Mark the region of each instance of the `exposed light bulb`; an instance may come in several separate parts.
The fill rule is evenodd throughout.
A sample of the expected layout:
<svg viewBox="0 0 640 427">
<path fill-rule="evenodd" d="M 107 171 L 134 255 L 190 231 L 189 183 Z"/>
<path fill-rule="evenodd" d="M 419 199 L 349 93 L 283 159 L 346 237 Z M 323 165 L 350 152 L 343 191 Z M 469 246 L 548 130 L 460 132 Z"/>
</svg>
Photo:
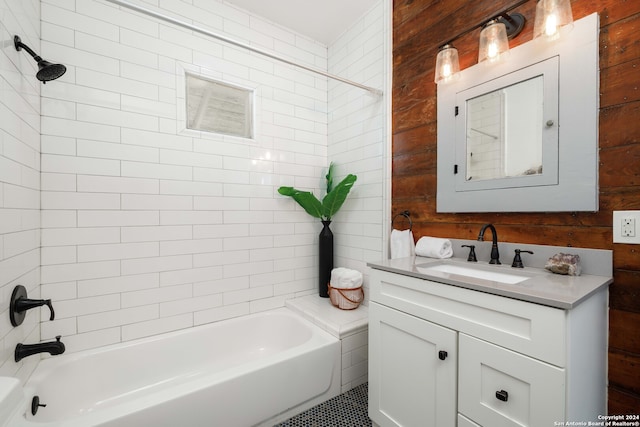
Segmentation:
<svg viewBox="0 0 640 427">
<path fill-rule="evenodd" d="M 549 15 L 546 20 L 545 23 L 545 34 L 548 36 L 553 36 L 558 30 L 557 20 L 558 21 L 556 14 L 553 15 Z"/>
<path fill-rule="evenodd" d="M 554 40 L 560 37 L 562 33 L 570 31 L 573 25 L 573 20 L 570 0 L 538 0 L 536 7 L 536 11 L 534 27 L 534 38 L 542 37 L 548 40 Z"/>
<path fill-rule="evenodd" d="M 481 32 L 480 37 L 478 60 L 480 62 L 484 61 L 493 62 L 497 61 L 509 52 L 509 47 L 505 24 L 494 20 L 488 22 Z"/>
<path fill-rule="evenodd" d="M 447 63 L 448 64 L 444 64 L 442 68 L 442 76 L 446 78 L 451 76 L 452 72 L 452 69 L 451 64 Z"/>
<path fill-rule="evenodd" d="M 437 56 L 436 63 L 435 76 L 434 80 L 436 84 L 445 83 L 452 80 L 458 76 L 459 66 L 458 52 L 456 48 L 451 45 L 445 45 L 440 50 Z"/>
<path fill-rule="evenodd" d="M 491 59 L 495 58 L 498 54 L 498 47 L 496 43 L 490 43 L 487 49 L 487 56 L 490 60 Z"/>
</svg>

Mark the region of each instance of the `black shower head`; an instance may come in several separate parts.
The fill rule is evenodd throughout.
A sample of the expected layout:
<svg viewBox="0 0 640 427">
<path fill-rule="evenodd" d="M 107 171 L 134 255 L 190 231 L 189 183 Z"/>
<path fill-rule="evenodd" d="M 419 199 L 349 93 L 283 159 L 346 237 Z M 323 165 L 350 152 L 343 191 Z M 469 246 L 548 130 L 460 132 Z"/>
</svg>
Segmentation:
<svg viewBox="0 0 640 427">
<path fill-rule="evenodd" d="M 58 78 L 63 75 L 66 71 L 66 67 L 61 64 L 53 64 L 46 60 L 42 60 L 38 62 L 39 71 L 36 75 L 37 79 L 43 82 L 54 80 Z"/>
<path fill-rule="evenodd" d="M 57 79 L 66 72 L 66 67 L 61 64 L 54 64 L 44 60 L 26 45 L 22 43 L 19 36 L 15 35 L 14 38 L 14 45 L 17 51 L 24 49 L 32 56 L 37 63 L 39 70 L 36 75 L 36 78 L 44 83 L 48 81 Z"/>
</svg>

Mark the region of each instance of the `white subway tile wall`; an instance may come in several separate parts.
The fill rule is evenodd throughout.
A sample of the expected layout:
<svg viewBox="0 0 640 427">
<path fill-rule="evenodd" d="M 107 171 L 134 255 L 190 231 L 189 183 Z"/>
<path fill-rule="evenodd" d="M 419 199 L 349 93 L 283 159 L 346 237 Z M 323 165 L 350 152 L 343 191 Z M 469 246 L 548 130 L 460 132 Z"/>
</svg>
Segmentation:
<svg viewBox="0 0 640 427">
<path fill-rule="evenodd" d="M 15 342 L 46 340 L 62 334 L 69 353 L 283 306 L 287 299 L 317 292 L 317 236 L 322 227 L 291 200 L 276 193 L 280 185 L 292 185 L 324 194 L 323 175 L 330 161 L 337 162 L 339 179 L 348 173 L 358 174 L 358 182 L 332 225 L 336 238 L 336 265 L 366 270 L 366 261 L 383 257 L 383 160 L 386 150 L 385 99 L 214 40 L 101 1 L 7 0 L 1 4 L 3 37 L 23 29 L 28 42 L 43 51 L 43 56 L 64 63 L 69 70 L 61 79 L 41 87 L 31 75 L 36 65 L 7 49 L 0 53 L 1 91 L 11 95 L 0 100 L 2 151 L 0 155 L 0 284 L 3 317 L 0 323 L 1 374 L 28 375 L 30 357 L 16 365 L 11 358 Z M 286 57 L 384 90 L 389 53 L 385 44 L 387 5 L 381 0 L 329 48 L 221 1 L 162 1 L 161 12 L 277 53 Z M 246 140 L 184 130 L 184 70 L 256 90 L 256 139 Z M 32 314 L 17 333 L 8 323 L 8 295 L 16 281 L 24 283 L 35 295 L 53 299 L 57 320 L 50 322 Z M 142 1 L 157 9 L 158 1 Z"/>
<path fill-rule="evenodd" d="M 365 275 L 365 301 L 368 301 L 368 269 L 365 262 L 382 259 L 385 228 L 383 224 L 385 199 L 384 195 L 385 163 L 389 156 L 388 103 L 381 97 L 364 92 L 360 89 L 331 80 L 328 84 L 328 159 L 337 163 L 339 174 L 355 173 L 359 178 L 353 191 L 355 197 L 346 204 L 333 223 L 336 265 L 361 270 Z M 328 50 L 328 72 L 342 76 L 375 88 L 385 89 L 388 60 L 391 56 L 388 45 L 390 24 L 387 20 L 391 13 L 390 2 L 381 1 L 356 22 Z"/>
<path fill-rule="evenodd" d="M 37 358 L 27 358 L 18 364 L 14 362 L 14 350 L 17 343 L 34 343 L 40 340 L 40 310 L 31 310 L 26 317 L 23 324 L 15 328 L 10 324 L 9 303 L 14 286 L 21 284 L 26 288 L 30 298 L 40 298 L 40 114 L 41 110 L 40 97 L 41 84 L 35 77 L 37 65 L 26 51 L 17 52 L 13 46 L 13 35 L 19 35 L 23 43 L 40 53 L 40 0 L 5 0 L 0 3 L 0 37 L 5 42 L 0 53 L 0 376 L 15 376 L 25 381 L 37 364 Z"/>
<path fill-rule="evenodd" d="M 368 381 L 368 329 L 346 337 L 341 340 L 341 365 L 342 369 L 341 378 L 341 391 L 344 392 L 350 390 L 355 387 Z"/>
</svg>

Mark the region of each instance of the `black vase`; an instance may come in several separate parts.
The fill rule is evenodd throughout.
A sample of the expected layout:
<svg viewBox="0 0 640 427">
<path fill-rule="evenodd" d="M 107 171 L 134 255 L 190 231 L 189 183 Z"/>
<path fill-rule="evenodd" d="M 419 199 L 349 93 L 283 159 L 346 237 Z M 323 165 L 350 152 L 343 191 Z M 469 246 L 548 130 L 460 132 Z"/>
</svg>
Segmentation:
<svg viewBox="0 0 640 427">
<path fill-rule="evenodd" d="M 329 297 L 328 292 L 328 285 L 330 281 L 331 273 L 333 266 L 333 234 L 329 226 L 332 221 L 322 221 L 323 228 L 319 235 L 319 297 Z"/>
</svg>

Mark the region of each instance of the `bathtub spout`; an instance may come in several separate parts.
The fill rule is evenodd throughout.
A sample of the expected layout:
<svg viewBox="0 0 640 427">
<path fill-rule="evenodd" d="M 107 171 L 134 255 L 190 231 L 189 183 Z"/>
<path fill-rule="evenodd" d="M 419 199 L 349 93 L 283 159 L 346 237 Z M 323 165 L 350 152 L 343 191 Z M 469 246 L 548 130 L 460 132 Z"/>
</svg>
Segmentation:
<svg viewBox="0 0 640 427">
<path fill-rule="evenodd" d="M 44 352 L 48 352 L 52 355 L 58 355 L 64 353 L 65 349 L 64 344 L 60 340 L 61 336 L 56 336 L 56 341 L 54 341 L 36 344 L 26 344 L 18 343 L 16 346 L 14 356 L 16 362 L 17 362 L 26 357 L 36 354 Z"/>
</svg>

